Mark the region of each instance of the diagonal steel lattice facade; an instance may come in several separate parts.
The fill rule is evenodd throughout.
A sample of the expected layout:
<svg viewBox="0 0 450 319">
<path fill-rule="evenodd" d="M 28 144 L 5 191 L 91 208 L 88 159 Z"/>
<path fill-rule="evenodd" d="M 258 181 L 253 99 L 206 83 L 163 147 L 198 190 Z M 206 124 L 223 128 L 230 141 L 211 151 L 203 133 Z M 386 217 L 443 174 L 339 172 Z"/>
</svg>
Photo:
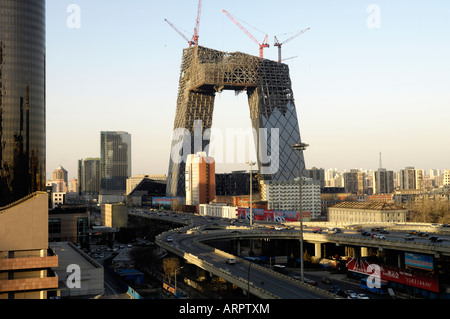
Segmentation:
<svg viewBox="0 0 450 319">
<path fill-rule="evenodd" d="M 183 50 L 177 102 L 167 183 L 166 196 L 185 196 L 185 166 L 187 155 L 207 149 L 209 142 L 204 136 L 212 125 L 215 94 L 224 90 L 247 91 L 254 140 L 257 153 L 257 162 L 260 178 L 282 181 L 291 181 L 299 176 L 299 152 L 292 149 L 292 145 L 301 141 L 297 116 L 288 65 L 239 52 L 230 53 L 211 49 L 199 46 L 194 46 Z M 304 159 L 302 153 L 302 174 L 304 177 Z"/>
</svg>

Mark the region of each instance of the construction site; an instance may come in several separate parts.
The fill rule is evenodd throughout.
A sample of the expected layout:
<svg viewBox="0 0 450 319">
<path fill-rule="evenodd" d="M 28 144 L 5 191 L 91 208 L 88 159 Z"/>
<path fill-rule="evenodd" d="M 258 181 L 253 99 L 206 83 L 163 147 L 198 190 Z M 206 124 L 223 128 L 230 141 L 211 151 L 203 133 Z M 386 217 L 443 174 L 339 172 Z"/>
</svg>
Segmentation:
<svg viewBox="0 0 450 319">
<path fill-rule="evenodd" d="M 263 49 L 269 46 L 267 42 L 268 35 L 261 44 L 235 19 L 227 11 L 223 10 L 227 17 L 233 22 L 255 42 L 259 45 L 259 57 L 239 52 L 224 52 L 200 46 L 198 42 L 202 0 L 199 3 L 194 34 L 190 40 L 170 22 L 165 21 L 186 40 L 189 46 L 183 50 L 174 125 L 174 129 L 185 129 L 190 133 L 188 142 L 192 154 L 204 150 L 209 141 L 202 141 L 201 146 L 194 141 L 194 128 L 200 124 L 201 133 L 211 128 L 213 115 L 215 95 L 223 90 L 233 90 L 237 93 L 247 92 L 252 127 L 255 133 L 254 140 L 257 157 L 257 165 L 260 178 L 284 181 L 292 181 L 300 175 L 300 161 L 303 170 L 305 166 L 302 152 L 298 152 L 291 146 L 301 142 L 300 133 L 288 65 L 281 62 L 281 45 L 304 33 L 307 29 L 300 32 L 283 42 L 279 42 L 275 37 L 275 46 L 278 46 L 278 61 L 264 59 Z M 177 154 L 184 159 L 181 163 L 170 159 L 166 192 L 167 196 L 185 196 L 185 161 L 188 154 Z M 181 141 L 172 139 L 172 150 Z M 270 161 L 266 160 L 270 153 Z"/>
</svg>

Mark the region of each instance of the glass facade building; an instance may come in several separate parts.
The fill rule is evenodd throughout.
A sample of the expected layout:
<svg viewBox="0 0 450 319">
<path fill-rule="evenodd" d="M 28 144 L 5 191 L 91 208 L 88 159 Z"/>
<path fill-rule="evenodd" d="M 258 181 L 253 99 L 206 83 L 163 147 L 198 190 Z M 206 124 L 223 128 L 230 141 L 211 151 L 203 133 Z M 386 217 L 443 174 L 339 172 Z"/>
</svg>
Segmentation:
<svg viewBox="0 0 450 319">
<path fill-rule="evenodd" d="M 101 131 L 101 193 L 105 194 L 112 193 L 126 193 L 126 181 L 131 175 L 131 135 L 126 132 L 118 131 L 111 132 L 107 131 Z"/>
<path fill-rule="evenodd" d="M 79 169 L 78 175 L 79 185 L 79 190 L 80 194 L 100 194 L 100 165 L 101 161 L 100 158 L 87 158 L 85 159 L 79 160 Z"/>
<path fill-rule="evenodd" d="M 7 205 L 32 193 L 45 190 L 45 154 L 46 150 L 45 121 L 45 56 L 46 52 L 45 41 L 45 0 L 0 0 L 0 166 L 0 207 Z"/>
</svg>

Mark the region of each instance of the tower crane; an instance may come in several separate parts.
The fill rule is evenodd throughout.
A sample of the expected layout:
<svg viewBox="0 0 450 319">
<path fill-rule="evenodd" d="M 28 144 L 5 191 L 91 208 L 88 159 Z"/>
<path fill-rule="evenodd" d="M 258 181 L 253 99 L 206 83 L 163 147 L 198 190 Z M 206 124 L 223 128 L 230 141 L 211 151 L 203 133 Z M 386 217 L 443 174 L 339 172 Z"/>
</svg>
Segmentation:
<svg viewBox="0 0 450 319">
<path fill-rule="evenodd" d="M 190 48 L 194 43 L 194 41 L 190 40 L 186 37 L 184 33 L 183 33 L 178 29 L 169 21 L 166 18 L 165 21 L 180 35 L 188 42 Z"/>
<path fill-rule="evenodd" d="M 196 24 L 194 28 L 194 32 L 193 39 L 194 45 L 198 45 L 198 40 L 199 36 L 198 34 L 200 23 L 201 12 L 202 6 L 202 0 L 199 0 L 198 4 L 198 8 L 197 15 Z"/>
<path fill-rule="evenodd" d="M 282 61 L 281 54 L 281 49 L 282 45 L 292 40 L 302 34 L 311 29 L 309 28 L 308 28 L 301 31 L 284 41 L 280 43 L 275 35 L 274 40 L 274 46 L 278 46 L 278 62 L 280 62 Z"/>
<path fill-rule="evenodd" d="M 196 22 L 194 29 L 194 33 L 191 40 L 188 39 L 187 36 L 174 26 L 171 22 L 166 19 L 165 20 L 172 28 L 188 42 L 190 48 L 193 45 L 198 45 L 199 33 L 200 20 L 201 16 L 202 0 L 199 0 L 198 5 L 197 15 Z"/>
<path fill-rule="evenodd" d="M 263 49 L 269 47 L 269 45 L 267 42 L 268 37 L 267 33 L 262 43 L 258 43 L 260 42 L 249 32 L 230 14 L 225 10 L 222 11 L 246 34 L 257 44 L 259 45 L 259 57 L 262 58 L 263 58 Z"/>
</svg>

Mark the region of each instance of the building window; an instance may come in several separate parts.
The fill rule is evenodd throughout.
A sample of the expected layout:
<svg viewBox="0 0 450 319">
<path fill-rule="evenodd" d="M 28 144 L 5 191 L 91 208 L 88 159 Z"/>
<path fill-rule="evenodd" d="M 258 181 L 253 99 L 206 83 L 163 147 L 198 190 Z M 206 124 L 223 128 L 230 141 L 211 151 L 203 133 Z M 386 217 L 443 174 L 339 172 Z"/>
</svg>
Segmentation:
<svg viewBox="0 0 450 319">
<path fill-rule="evenodd" d="M 49 218 L 49 234 L 57 234 L 61 233 L 61 219 L 59 218 Z"/>
</svg>

